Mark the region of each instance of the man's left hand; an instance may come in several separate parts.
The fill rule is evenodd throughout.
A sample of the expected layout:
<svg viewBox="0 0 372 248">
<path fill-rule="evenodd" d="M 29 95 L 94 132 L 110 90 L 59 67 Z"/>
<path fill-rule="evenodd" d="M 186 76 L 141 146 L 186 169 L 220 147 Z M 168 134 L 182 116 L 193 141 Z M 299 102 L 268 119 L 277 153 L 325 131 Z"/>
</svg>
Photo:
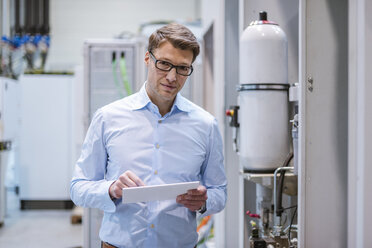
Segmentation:
<svg viewBox="0 0 372 248">
<path fill-rule="evenodd" d="M 200 209 L 205 203 L 206 205 L 207 195 L 207 190 L 205 186 L 201 185 L 199 185 L 197 189 L 189 190 L 186 194 L 178 195 L 176 200 L 177 202 L 178 203 L 183 205 L 187 208 L 192 211 L 196 211 Z"/>
</svg>

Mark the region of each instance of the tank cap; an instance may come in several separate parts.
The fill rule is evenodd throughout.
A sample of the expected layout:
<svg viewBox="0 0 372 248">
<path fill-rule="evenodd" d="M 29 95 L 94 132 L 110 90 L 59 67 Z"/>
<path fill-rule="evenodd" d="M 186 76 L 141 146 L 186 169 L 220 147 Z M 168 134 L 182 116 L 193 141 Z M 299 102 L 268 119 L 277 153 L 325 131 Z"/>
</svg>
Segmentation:
<svg viewBox="0 0 372 248">
<path fill-rule="evenodd" d="M 265 11 L 260 11 L 259 14 L 259 20 L 253 21 L 251 22 L 249 26 L 257 25 L 268 24 L 274 25 L 278 25 L 277 23 L 270 21 L 268 21 L 267 16 L 267 12 Z"/>
<path fill-rule="evenodd" d="M 263 11 L 262 11 L 260 12 L 259 13 L 259 20 L 262 21 L 267 21 L 267 12 Z"/>
</svg>

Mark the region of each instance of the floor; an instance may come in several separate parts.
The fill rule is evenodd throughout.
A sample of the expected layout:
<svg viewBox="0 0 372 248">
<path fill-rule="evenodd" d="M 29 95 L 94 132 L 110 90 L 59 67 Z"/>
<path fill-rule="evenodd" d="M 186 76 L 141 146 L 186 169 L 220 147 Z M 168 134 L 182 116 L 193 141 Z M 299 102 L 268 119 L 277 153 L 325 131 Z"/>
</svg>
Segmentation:
<svg viewBox="0 0 372 248">
<path fill-rule="evenodd" d="M 61 248 L 73 248 L 82 247 L 83 239 L 82 224 L 71 224 L 70 219 L 72 211 L 70 210 L 25 210 L 21 211 L 19 207 L 19 201 L 14 191 L 8 191 L 7 196 L 7 213 L 5 219 L 4 224 L 0 229 L 0 247 L 13 248 L 25 247 L 26 248 L 42 248 L 46 247 Z"/>
</svg>

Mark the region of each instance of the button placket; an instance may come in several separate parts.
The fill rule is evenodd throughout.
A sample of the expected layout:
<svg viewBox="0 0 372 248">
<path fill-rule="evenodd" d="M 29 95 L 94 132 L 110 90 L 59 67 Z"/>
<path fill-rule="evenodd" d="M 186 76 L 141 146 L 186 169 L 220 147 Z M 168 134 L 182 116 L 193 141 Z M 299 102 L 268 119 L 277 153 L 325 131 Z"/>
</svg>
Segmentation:
<svg viewBox="0 0 372 248">
<path fill-rule="evenodd" d="M 160 152 L 161 146 L 161 142 L 159 139 L 159 128 L 161 128 L 160 124 L 162 123 L 162 119 L 160 118 L 158 118 L 155 123 L 154 138 L 154 149 L 155 147 L 154 154 L 154 160 L 152 168 L 152 173 L 153 177 L 155 177 L 154 180 L 158 180 L 156 178 L 158 174 L 158 169 Z"/>
</svg>

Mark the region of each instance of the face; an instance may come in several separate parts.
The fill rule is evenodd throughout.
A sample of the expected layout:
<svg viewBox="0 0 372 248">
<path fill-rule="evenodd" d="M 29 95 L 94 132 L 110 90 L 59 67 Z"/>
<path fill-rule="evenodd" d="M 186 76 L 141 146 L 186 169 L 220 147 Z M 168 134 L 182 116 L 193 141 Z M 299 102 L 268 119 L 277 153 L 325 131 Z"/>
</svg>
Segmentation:
<svg viewBox="0 0 372 248">
<path fill-rule="evenodd" d="M 183 76 L 176 73 L 176 68 L 172 68 L 170 72 L 158 70 L 155 66 L 155 62 L 150 56 L 148 51 L 145 56 L 145 63 L 148 69 L 148 75 L 146 87 L 147 92 L 152 102 L 156 104 L 172 104 L 177 94 L 182 88 L 187 80 L 187 76 Z M 183 50 L 175 48 L 172 44 L 167 41 L 165 41 L 156 49 L 152 52 L 154 56 L 157 60 L 161 60 L 166 61 L 174 65 L 179 66 L 190 66 L 193 58 L 193 54 L 191 50 Z"/>
</svg>

